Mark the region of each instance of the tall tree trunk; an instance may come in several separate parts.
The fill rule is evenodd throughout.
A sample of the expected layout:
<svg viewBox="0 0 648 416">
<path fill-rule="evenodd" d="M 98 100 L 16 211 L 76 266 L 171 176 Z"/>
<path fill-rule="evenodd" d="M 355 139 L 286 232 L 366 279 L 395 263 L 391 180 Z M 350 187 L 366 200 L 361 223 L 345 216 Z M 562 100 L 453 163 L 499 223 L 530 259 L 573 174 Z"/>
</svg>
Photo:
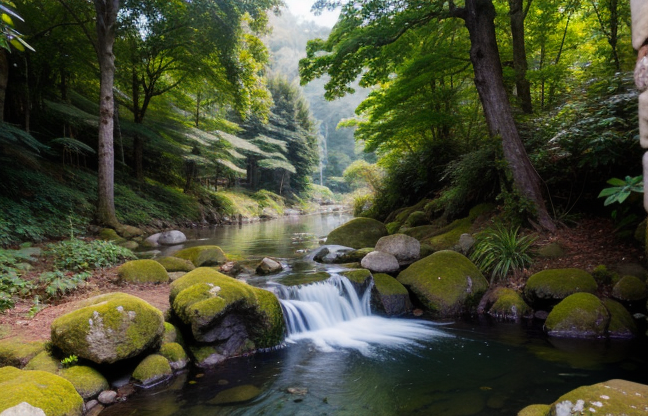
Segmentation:
<svg viewBox="0 0 648 416">
<path fill-rule="evenodd" d="M 115 37 L 115 29 L 117 13 L 119 9 L 119 0 L 94 0 L 95 7 L 97 14 L 97 51 L 100 69 L 100 113 L 98 147 L 98 195 L 97 218 L 98 222 L 107 226 L 116 227 L 120 225 L 115 215 L 114 198 L 114 152 L 113 143 L 114 123 L 113 119 L 114 111 L 113 90 L 115 70 L 113 48 Z"/>
<path fill-rule="evenodd" d="M 8 84 L 9 70 L 9 65 L 7 57 L 7 51 L 1 48 L 0 49 L 0 121 L 4 121 L 4 110 L 6 93 L 6 89 Z"/>
<path fill-rule="evenodd" d="M 513 47 L 513 59 L 515 74 L 517 94 L 518 101 L 524 113 L 528 114 L 532 114 L 532 104 L 530 88 L 530 84 L 526 77 L 528 66 L 525 47 L 524 30 L 525 11 L 523 7 L 523 0 L 509 0 L 510 14 L 509 12 Z"/>
<path fill-rule="evenodd" d="M 466 0 L 464 17 L 466 26 L 470 34 L 471 46 L 470 55 L 474 70 L 475 81 L 491 136 L 501 136 L 504 155 L 511 170 L 516 187 L 523 197 L 527 198 L 535 205 L 537 218 L 542 227 L 551 231 L 555 230 L 555 226 L 548 213 L 542 195 L 540 185 L 541 181 L 539 176 L 531 164 L 516 127 L 504 84 L 500 58 L 496 38 L 494 19 L 496 14 L 495 9 L 491 0 Z"/>
</svg>

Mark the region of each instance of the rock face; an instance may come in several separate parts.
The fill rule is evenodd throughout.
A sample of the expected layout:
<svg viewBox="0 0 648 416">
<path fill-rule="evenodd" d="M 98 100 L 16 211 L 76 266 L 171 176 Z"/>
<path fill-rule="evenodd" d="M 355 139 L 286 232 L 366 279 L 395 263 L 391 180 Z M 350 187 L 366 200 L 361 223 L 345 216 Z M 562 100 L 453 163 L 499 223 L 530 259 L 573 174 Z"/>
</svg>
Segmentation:
<svg viewBox="0 0 648 416">
<path fill-rule="evenodd" d="M 202 355 L 202 360 L 197 357 L 198 365 L 209 364 L 216 364 L 228 357 L 259 348 L 275 346 L 281 342 L 285 330 L 282 310 L 278 300 L 273 293 L 249 285 L 208 268 L 197 268 L 171 284 L 170 299 L 173 313 L 191 333 L 194 339 L 203 345 L 208 344 L 213 351 Z"/>
<path fill-rule="evenodd" d="M 143 385 L 148 386 L 154 384 L 171 376 L 173 373 L 168 361 L 164 356 L 157 354 L 153 354 L 148 356 L 137 366 L 132 375 L 132 378 Z"/>
<path fill-rule="evenodd" d="M 545 270 L 532 275 L 528 280 L 524 290 L 525 297 L 534 304 L 555 304 L 561 300 L 572 294 L 580 292 L 595 293 L 597 289 L 597 284 L 593 277 L 584 270 L 572 268 L 560 269 Z"/>
<path fill-rule="evenodd" d="M 173 245 L 182 243 L 186 241 L 187 239 L 186 235 L 180 231 L 176 230 L 169 231 L 161 232 L 157 240 L 157 243 L 163 245 Z"/>
<path fill-rule="evenodd" d="M 345 224 L 333 230 L 329 235 L 327 239 L 327 245 L 341 245 L 357 249 L 368 247 L 374 247 L 379 239 L 389 234 L 384 224 L 376 220 L 365 218 L 355 218 Z"/>
<path fill-rule="evenodd" d="M 398 275 L 397 280 L 408 288 L 417 297 L 420 302 L 438 316 L 454 316 L 473 308 L 477 303 L 481 296 L 488 289 L 488 282 L 476 266 L 464 256 L 454 251 L 444 250 L 435 253 L 414 263 Z"/>
<path fill-rule="evenodd" d="M 413 307 L 409 297 L 409 293 L 405 287 L 394 278 L 386 274 L 377 273 L 373 275 L 374 283 L 374 287 L 372 291 L 372 305 L 374 309 L 383 312 L 387 315 L 394 316 L 401 315 L 411 311 Z"/>
<path fill-rule="evenodd" d="M 525 303 L 521 295 L 512 289 L 508 288 L 499 287 L 488 291 L 481 300 L 478 308 L 480 313 L 484 312 L 494 317 L 501 319 L 505 319 L 518 320 L 524 317 L 533 317 L 533 311 L 530 306 Z"/>
<path fill-rule="evenodd" d="M 164 283 L 169 281 L 169 277 L 166 269 L 161 264 L 154 260 L 144 259 L 146 260 L 138 260 L 128 261 L 119 267 L 117 272 L 121 281 L 133 283 Z"/>
<path fill-rule="evenodd" d="M 549 336 L 573 338 L 600 338 L 605 336 L 610 319 L 610 314 L 604 304 L 594 294 L 581 292 L 570 295 L 553 308 L 549 314 L 545 323 L 545 328 Z"/>
<path fill-rule="evenodd" d="M 196 269 L 192 262 L 188 260 L 170 256 L 167 256 L 155 259 L 159 263 L 165 268 L 167 272 L 188 272 Z"/>
<path fill-rule="evenodd" d="M 398 263 L 402 265 L 411 263 L 419 259 L 420 253 L 420 242 L 414 238 L 403 234 L 394 234 L 380 238 L 376 244 L 375 250 L 391 254 L 398 260 Z"/>
<path fill-rule="evenodd" d="M 645 283 L 635 276 L 628 275 L 621 278 L 613 287 L 612 296 L 618 300 L 630 302 L 642 300 L 646 298 L 648 294 L 648 289 Z"/>
<path fill-rule="evenodd" d="M 361 262 L 361 266 L 373 272 L 380 273 L 390 273 L 397 272 L 400 268 L 398 260 L 394 255 L 380 251 L 373 251 L 364 257 Z"/>
<path fill-rule="evenodd" d="M 208 266 L 215 266 L 226 262 L 227 260 L 225 254 L 218 246 L 209 245 L 207 246 L 200 246 L 183 249 L 174 254 L 173 256 L 191 261 L 195 267 Z"/>
<path fill-rule="evenodd" d="M 42 409 L 47 416 L 81 416 L 83 412 L 83 400 L 70 382 L 59 376 L 43 371 L 20 370 L 13 367 L 2 367 L 0 371 L 0 412 L 4 411 L 25 402 L 34 407 Z"/>
<path fill-rule="evenodd" d="M 86 300 L 81 308 L 60 317 L 53 321 L 51 328 L 51 337 L 52 343 L 66 354 L 73 354 L 99 364 L 111 363 L 138 355 L 147 349 L 159 345 L 164 329 L 164 320 L 161 312 L 143 300 L 131 295 L 117 292 L 102 295 Z"/>
<path fill-rule="evenodd" d="M 263 258 L 256 268 L 256 273 L 260 275 L 265 275 L 277 273 L 283 270 L 283 266 L 277 261 L 273 259 L 265 257 L 267 258 Z"/>
</svg>

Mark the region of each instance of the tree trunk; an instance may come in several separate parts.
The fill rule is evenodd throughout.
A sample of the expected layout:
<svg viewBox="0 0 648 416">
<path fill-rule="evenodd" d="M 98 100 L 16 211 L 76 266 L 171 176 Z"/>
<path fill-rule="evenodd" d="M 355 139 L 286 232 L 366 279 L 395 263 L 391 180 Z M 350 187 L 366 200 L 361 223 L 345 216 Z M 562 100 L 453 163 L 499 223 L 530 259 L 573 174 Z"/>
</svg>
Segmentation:
<svg viewBox="0 0 648 416">
<path fill-rule="evenodd" d="M 547 211 L 540 188 L 540 177 L 532 166 L 518 133 L 505 89 L 495 30 L 494 19 L 496 14 L 495 9 L 491 0 L 466 0 L 464 17 L 466 26 L 470 34 L 471 46 L 470 55 L 474 70 L 475 81 L 491 136 L 501 136 L 504 155 L 512 173 L 515 185 L 520 194 L 534 204 L 538 221 L 543 228 L 552 231 L 556 229 Z"/>
<path fill-rule="evenodd" d="M 532 114 L 532 104 L 530 88 L 530 84 L 526 77 L 528 66 L 525 47 L 524 30 L 524 26 L 525 14 L 523 6 L 523 0 L 509 0 L 510 14 L 509 12 L 513 47 L 513 59 L 516 81 L 517 97 L 519 104 L 525 114 Z"/>
<path fill-rule="evenodd" d="M 114 198 L 114 152 L 113 143 L 114 123 L 113 118 L 114 112 L 113 89 L 115 70 L 113 48 L 115 37 L 115 29 L 117 13 L 119 9 L 119 0 L 94 0 L 97 17 L 97 51 L 100 69 L 100 113 L 98 145 L 98 194 L 97 219 L 100 224 L 115 227 L 120 225 L 115 215 Z"/>
<path fill-rule="evenodd" d="M 6 93 L 6 89 L 8 84 L 9 70 L 9 65 L 7 57 L 7 51 L 3 49 L 0 49 L 0 121 L 4 121 L 4 110 Z"/>
</svg>

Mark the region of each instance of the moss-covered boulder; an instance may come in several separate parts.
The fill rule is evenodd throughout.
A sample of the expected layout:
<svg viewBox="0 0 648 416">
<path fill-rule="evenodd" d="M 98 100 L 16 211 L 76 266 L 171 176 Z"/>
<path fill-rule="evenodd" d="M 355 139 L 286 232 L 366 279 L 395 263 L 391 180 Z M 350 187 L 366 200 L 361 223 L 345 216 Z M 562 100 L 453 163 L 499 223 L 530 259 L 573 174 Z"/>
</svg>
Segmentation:
<svg viewBox="0 0 648 416">
<path fill-rule="evenodd" d="M 92 367 L 84 366 L 73 366 L 62 370 L 58 374 L 70 382 L 82 398 L 87 400 L 96 396 L 103 391 L 109 389 L 109 384 L 105 377 L 98 371 Z"/>
<path fill-rule="evenodd" d="M 572 294 L 580 292 L 595 293 L 597 289 L 597 284 L 592 275 L 583 270 L 574 268 L 569 268 L 565 269 L 554 269 L 541 271 L 531 276 L 527 282 L 524 291 L 526 298 L 534 304 L 544 305 L 553 305 Z"/>
<path fill-rule="evenodd" d="M 165 283 L 169 281 L 169 277 L 166 269 L 158 262 L 154 260 L 143 259 L 141 260 L 137 260 L 129 261 L 120 266 L 117 271 L 120 281 L 132 283 Z"/>
<path fill-rule="evenodd" d="M 24 367 L 25 370 L 32 370 L 45 371 L 54 374 L 58 374 L 60 367 L 60 361 L 56 359 L 47 351 L 42 351 L 28 362 Z"/>
<path fill-rule="evenodd" d="M 227 261 L 225 254 L 220 247 L 213 245 L 209 245 L 205 246 L 200 246 L 187 248 L 177 252 L 172 256 L 191 261 L 195 267 L 208 266 L 214 266 L 222 264 Z"/>
<path fill-rule="evenodd" d="M 559 258 L 564 256 L 565 254 L 564 248 L 557 242 L 553 242 L 543 246 L 538 249 L 538 256 L 544 258 Z"/>
<path fill-rule="evenodd" d="M 382 237 L 389 234 L 384 224 L 376 220 L 368 218 L 355 218 L 330 232 L 326 241 L 327 245 L 340 245 L 357 249 L 368 247 L 374 247 L 378 240 Z"/>
<path fill-rule="evenodd" d="M 516 414 L 519 416 L 550 416 L 551 406 L 549 405 L 531 405 L 526 407 Z"/>
<path fill-rule="evenodd" d="M 19 368 L 23 367 L 32 359 L 43 351 L 44 351 L 44 346 L 42 342 L 29 342 L 16 338 L 7 338 L 9 339 L 0 340 L 0 366 L 13 366 Z"/>
<path fill-rule="evenodd" d="M 61 349 L 65 355 L 73 354 L 97 363 L 113 363 L 120 360 L 133 357 L 159 344 L 164 330 L 164 320 L 161 312 L 143 300 L 131 295 L 117 292 L 97 296 L 84 301 L 79 309 L 64 315 L 54 320 L 51 326 L 51 339 L 54 345 Z"/>
<path fill-rule="evenodd" d="M 336 258 L 333 263 L 336 264 L 342 264 L 360 262 L 365 256 L 374 251 L 374 247 L 368 247 L 346 252 L 337 257 Z"/>
<path fill-rule="evenodd" d="M 419 240 L 404 234 L 396 234 L 383 237 L 376 242 L 375 250 L 391 254 L 396 257 L 398 263 L 402 265 L 409 264 L 419 259 L 421 246 Z"/>
<path fill-rule="evenodd" d="M 177 343 L 183 346 L 184 342 L 182 335 L 176 327 L 172 324 L 168 322 L 164 322 L 164 331 L 162 339 L 162 344 L 169 343 Z"/>
<path fill-rule="evenodd" d="M 165 256 L 154 260 L 159 263 L 165 268 L 167 272 L 189 272 L 195 269 L 194 264 L 189 260 L 171 256 Z"/>
<path fill-rule="evenodd" d="M 407 290 L 403 285 L 390 275 L 379 273 L 373 274 L 374 286 L 372 290 L 372 308 L 387 315 L 394 316 L 401 315 L 411 311 L 413 307 Z"/>
<path fill-rule="evenodd" d="M 170 297 L 173 313 L 191 333 L 196 341 L 219 346 L 222 359 L 260 348 L 275 346 L 281 342 L 285 330 L 282 310 L 278 300 L 274 294 L 268 291 L 254 287 L 208 268 L 198 268 L 172 283 Z"/>
<path fill-rule="evenodd" d="M 133 372 L 132 377 L 135 381 L 142 385 L 147 386 L 151 385 L 168 378 L 173 374 L 173 372 L 168 361 L 164 356 L 157 354 L 153 354 L 148 356 L 137 366 Z"/>
<path fill-rule="evenodd" d="M 423 241 L 433 247 L 434 250 L 448 250 L 458 246 L 461 235 L 466 233 L 470 233 L 472 226 L 472 222 L 470 218 L 466 218 L 462 219 L 456 220 L 441 230 L 439 230 L 439 234 Z"/>
<path fill-rule="evenodd" d="M 424 211 L 414 211 L 408 216 L 403 225 L 407 227 L 414 227 L 424 225 L 430 223 Z"/>
<path fill-rule="evenodd" d="M 186 367 L 188 361 L 188 357 L 183 347 L 177 343 L 173 342 L 171 343 L 167 343 L 162 345 L 160 349 L 159 354 L 166 358 L 168 360 L 169 364 L 173 370 L 178 370 Z"/>
<path fill-rule="evenodd" d="M 590 293 L 579 292 L 568 296 L 557 305 L 553 309 L 549 314 L 545 323 L 545 328 L 549 336 L 572 338 L 600 338 L 605 336 L 610 319 L 610 314 L 599 298 Z"/>
<path fill-rule="evenodd" d="M 637 333 L 637 328 L 631 314 L 622 304 L 611 299 L 604 299 L 603 303 L 610 314 L 610 319 L 607 331 L 609 338 L 633 338 Z"/>
<path fill-rule="evenodd" d="M 83 400 L 70 382 L 59 376 L 43 371 L 20 370 L 13 367 L 2 367 L 0 373 L 0 412 L 25 402 L 35 407 L 42 409 L 47 416 L 81 416 L 83 412 Z"/>
<path fill-rule="evenodd" d="M 411 291 L 425 307 L 432 311 L 436 316 L 454 316 L 476 307 L 479 300 L 488 287 L 488 282 L 476 266 L 467 258 L 461 254 L 453 251 L 445 250 L 433 254 L 412 264 L 398 275 L 397 280 Z"/>
<path fill-rule="evenodd" d="M 628 275 L 622 277 L 614 286 L 612 292 L 613 297 L 619 300 L 629 302 L 644 300 L 648 294 L 648 289 L 645 283 L 635 276 Z"/>
<path fill-rule="evenodd" d="M 339 272 L 339 274 L 345 277 L 349 280 L 357 294 L 361 297 L 365 292 L 367 288 L 370 284 L 372 279 L 372 274 L 369 270 L 365 269 L 349 269 L 351 270 Z"/>
<path fill-rule="evenodd" d="M 101 240 L 110 241 L 112 241 L 118 243 L 126 241 L 127 240 L 118 235 L 118 233 L 113 229 L 108 228 L 104 228 L 102 229 L 101 229 L 98 235 Z"/>
<path fill-rule="evenodd" d="M 292 273 L 281 278 L 277 280 L 280 283 L 285 286 L 293 286 L 304 285 L 318 282 L 326 280 L 332 276 L 326 272 L 309 272 L 307 273 Z"/>
<path fill-rule="evenodd" d="M 253 385 L 243 385 L 228 389 L 220 392 L 212 399 L 207 403 L 214 405 L 220 405 L 240 403 L 251 400 L 261 394 L 261 390 Z"/>
<path fill-rule="evenodd" d="M 505 319 L 518 320 L 522 318 L 533 317 L 533 311 L 531 307 L 527 305 L 520 294 L 513 289 L 501 287 L 497 287 L 487 292 L 482 298 L 479 305 L 479 311 L 486 313 L 499 319 Z"/>
</svg>

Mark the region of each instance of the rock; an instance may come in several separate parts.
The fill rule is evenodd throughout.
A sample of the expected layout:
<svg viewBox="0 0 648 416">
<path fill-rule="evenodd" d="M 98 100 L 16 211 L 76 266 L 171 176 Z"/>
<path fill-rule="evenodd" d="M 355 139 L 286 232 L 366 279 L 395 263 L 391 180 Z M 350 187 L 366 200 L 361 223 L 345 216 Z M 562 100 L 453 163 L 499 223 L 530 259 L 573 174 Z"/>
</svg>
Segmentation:
<svg viewBox="0 0 648 416">
<path fill-rule="evenodd" d="M 315 262 L 330 264 L 345 263 L 339 258 L 355 250 L 353 248 L 339 245 L 324 245 L 319 248 L 313 252 L 310 256 Z"/>
<path fill-rule="evenodd" d="M 334 259 L 333 263 L 338 264 L 354 263 L 359 262 L 368 254 L 375 250 L 371 246 L 366 248 L 358 249 L 345 252 L 338 256 Z"/>
<path fill-rule="evenodd" d="M 115 230 L 108 228 L 103 228 L 99 233 L 99 237 L 101 240 L 117 242 L 122 242 L 126 240 L 120 236 Z"/>
<path fill-rule="evenodd" d="M 55 359 L 51 356 L 50 352 L 46 351 L 42 351 L 28 362 L 24 367 L 25 370 L 34 370 L 45 371 L 56 375 L 59 371 L 60 361 Z"/>
<path fill-rule="evenodd" d="M 87 410 L 84 416 L 97 416 L 103 411 L 105 407 L 104 406 L 100 404 L 97 404 L 91 408 Z"/>
<path fill-rule="evenodd" d="M 141 236 L 144 232 L 142 230 L 136 227 L 127 225 L 121 225 L 116 230 L 119 235 L 126 239 L 131 239 L 135 237 Z"/>
<path fill-rule="evenodd" d="M 392 273 L 397 272 L 400 268 L 399 263 L 395 256 L 391 254 L 379 251 L 373 251 L 363 258 L 361 262 L 361 266 L 373 272 L 382 273 Z"/>
<path fill-rule="evenodd" d="M 568 296 L 557 305 L 553 309 L 549 314 L 545 323 L 545 328 L 549 336 L 569 338 L 600 338 L 606 336 L 606 329 L 610 320 L 610 314 L 599 298 L 590 293 L 579 292 Z"/>
<path fill-rule="evenodd" d="M 469 218 L 456 220 L 447 226 L 438 231 L 438 234 L 426 240 L 422 241 L 432 246 L 434 250 L 447 250 L 452 249 L 458 246 L 461 235 L 466 233 L 470 233 L 472 226 L 472 220 Z"/>
<path fill-rule="evenodd" d="M 14 367 L 2 367 L 0 371 L 0 413 L 25 402 L 34 407 L 42 409 L 47 416 L 81 416 L 83 411 L 83 400 L 70 382 L 59 376 L 43 371 L 20 370 Z"/>
<path fill-rule="evenodd" d="M 173 245 L 180 244 L 188 240 L 187 239 L 186 235 L 180 231 L 176 230 L 172 230 L 170 231 L 166 231 L 161 233 L 156 242 L 161 245 Z"/>
<path fill-rule="evenodd" d="M 516 414 L 518 416 L 548 416 L 551 409 L 551 405 L 531 405 L 526 407 Z"/>
<path fill-rule="evenodd" d="M 168 360 L 170 367 L 174 370 L 178 370 L 186 367 L 188 360 L 187 354 L 180 344 L 173 342 L 163 344 L 158 353 Z"/>
<path fill-rule="evenodd" d="M 142 244 L 144 247 L 149 248 L 154 248 L 159 246 L 158 240 L 162 234 L 163 233 L 156 233 L 146 238 Z"/>
<path fill-rule="evenodd" d="M 99 395 L 97 400 L 102 404 L 107 405 L 111 404 L 115 402 L 117 397 L 117 392 L 116 392 L 112 390 L 106 390 L 102 392 Z"/>
<path fill-rule="evenodd" d="M 159 344 L 164 330 L 164 320 L 161 312 L 143 300 L 131 295 L 117 292 L 97 296 L 84 301 L 79 309 L 64 315 L 54 320 L 51 326 L 51 340 L 54 345 L 62 350 L 65 355 L 73 354 L 99 364 L 111 363 L 138 355 L 147 349 Z"/>
<path fill-rule="evenodd" d="M 343 271 L 339 273 L 342 276 L 346 277 L 350 282 L 354 288 L 358 296 L 361 297 L 364 293 L 370 284 L 372 279 L 372 275 L 370 271 L 366 269 L 351 269 L 353 270 Z"/>
<path fill-rule="evenodd" d="M 445 250 L 433 254 L 412 264 L 398 275 L 397 280 L 417 296 L 418 300 L 436 315 L 444 317 L 457 315 L 476 306 L 478 300 L 488 287 L 488 283 L 480 271 L 469 259 L 457 252 Z"/>
<path fill-rule="evenodd" d="M 27 342 L 14 338 L 10 338 L 6 339 L 0 340 L 0 366 L 11 366 L 19 368 L 23 367 L 33 358 L 44 350 L 44 346 L 42 342 Z"/>
<path fill-rule="evenodd" d="M 282 285 L 287 286 L 291 286 L 304 285 L 318 282 L 326 280 L 332 276 L 326 272 L 310 272 L 308 273 L 291 273 L 281 278 L 279 281 Z"/>
<path fill-rule="evenodd" d="M 393 234 L 398 232 L 402 225 L 401 223 L 397 221 L 393 221 L 386 224 L 386 228 L 389 234 Z"/>
<path fill-rule="evenodd" d="M 219 405 L 239 403 L 245 402 L 253 399 L 262 393 L 260 389 L 252 385 L 243 385 L 219 392 L 212 400 L 208 401 L 209 404 L 214 405 Z"/>
<path fill-rule="evenodd" d="M 633 338 L 637 333 L 637 328 L 632 316 L 622 304 L 611 299 L 604 299 L 603 303 L 610 314 L 610 320 L 607 331 L 610 338 Z"/>
<path fill-rule="evenodd" d="M 614 286 L 612 292 L 612 296 L 618 300 L 630 302 L 642 300 L 646 298 L 648 294 L 648 291 L 645 283 L 635 276 L 628 275 L 621 278 Z"/>
<path fill-rule="evenodd" d="M 380 238 L 376 244 L 375 249 L 377 251 L 392 254 L 397 259 L 398 263 L 402 265 L 409 264 L 419 259 L 421 246 L 419 241 L 412 237 L 402 234 L 394 234 Z"/>
<path fill-rule="evenodd" d="M 139 246 L 139 244 L 137 242 L 133 241 L 125 241 L 118 244 L 120 246 L 126 248 L 130 250 L 136 250 Z"/>
<path fill-rule="evenodd" d="M 191 261 L 196 267 L 207 266 L 215 266 L 226 262 L 227 259 L 223 251 L 217 246 L 209 245 L 207 246 L 200 246 L 183 249 L 175 253 L 173 256 Z"/>
<path fill-rule="evenodd" d="M 383 223 L 369 218 L 355 218 L 345 224 L 333 230 L 328 236 L 327 241 L 327 245 L 341 245 L 357 249 L 368 247 L 374 247 L 378 240 L 382 237 L 388 235 L 387 229 Z"/>
<path fill-rule="evenodd" d="M 167 272 L 187 272 L 192 271 L 195 267 L 192 262 L 188 260 L 170 256 L 165 256 L 154 260 L 159 263 L 165 268 Z"/>
<path fill-rule="evenodd" d="M 597 289 L 597 283 L 591 275 L 582 269 L 568 268 L 566 269 L 554 269 L 541 271 L 531 276 L 528 280 L 524 290 L 525 297 L 534 304 L 547 304 L 552 305 L 572 294 L 579 292 L 595 293 Z"/>
<path fill-rule="evenodd" d="M 101 392 L 109 388 L 108 382 L 103 375 L 93 368 L 86 366 L 73 366 L 71 367 L 60 371 L 59 375 L 69 381 L 74 386 L 76 390 L 83 399 L 88 399 L 96 396 Z"/>
<path fill-rule="evenodd" d="M 169 278 L 170 281 L 172 282 L 187 274 L 187 272 L 168 272 Z"/>
<path fill-rule="evenodd" d="M 409 293 L 405 287 L 394 278 L 386 274 L 380 273 L 373 274 L 374 286 L 372 292 L 372 305 L 377 309 L 383 312 L 387 315 L 394 316 L 401 315 L 411 311 L 413 307 L 409 297 Z"/>
<path fill-rule="evenodd" d="M 283 266 L 277 261 L 271 258 L 265 257 L 259 263 L 256 268 L 256 273 L 260 275 L 264 275 L 273 274 L 277 273 L 283 270 Z"/>
<path fill-rule="evenodd" d="M 544 258 L 559 258 L 564 256 L 565 252 L 563 248 L 559 243 L 553 242 L 539 248 L 538 252 L 538 256 Z"/>
<path fill-rule="evenodd" d="M 168 322 L 164 322 L 164 332 L 162 340 L 162 344 L 169 343 L 177 343 L 181 345 L 183 344 L 183 340 L 181 334 L 174 325 Z"/>
<path fill-rule="evenodd" d="M 648 276 L 648 272 L 641 264 L 635 263 L 619 263 L 613 266 L 613 270 L 617 273 L 622 276 L 630 275 L 639 278 L 641 281 L 646 282 Z"/>
<path fill-rule="evenodd" d="M 98 400 L 94 399 L 86 402 L 85 405 L 86 411 L 88 411 L 90 410 L 99 404 Z"/>
<path fill-rule="evenodd" d="M 1 412 L 0 416 L 47 416 L 41 408 L 35 407 L 26 402 L 23 402 L 15 406 L 7 409 Z"/>
<path fill-rule="evenodd" d="M 436 251 L 432 246 L 428 244 L 422 243 L 421 246 L 420 253 L 420 257 L 421 259 L 426 257 L 432 254 Z"/>
<path fill-rule="evenodd" d="M 541 320 L 546 320 L 548 316 L 549 313 L 548 312 L 543 310 L 539 310 L 534 313 L 534 318 Z"/>
<path fill-rule="evenodd" d="M 164 356 L 157 354 L 148 355 L 133 371 L 132 378 L 145 387 L 157 383 L 170 377 L 173 373 L 168 360 Z"/>
<path fill-rule="evenodd" d="M 465 255 L 467 255 L 474 245 L 476 241 L 474 237 L 471 234 L 465 233 L 460 236 L 457 248 L 459 252 Z"/>
<path fill-rule="evenodd" d="M 519 293 L 514 290 L 509 288 L 498 287 L 488 291 L 483 297 L 478 308 L 480 312 L 485 312 L 494 317 L 501 319 L 505 319 L 518 320 L 524 317 L 527 318 L 533 316 L 533 310 L 524 301 Z"/>
<path fill-rule="evenodd" d="M 129 261 L 120 266 L 117 271 L 120 281 L 132 283 L 165 283 L 169 281 L 169 277 L 167 271 L 161 264 L 154 260 L 142 259 L 144 260 L 135 260 Z"/>
<path fill-rule="evenodd" d="M 414 227 L 429 224 L 429 221 L 424 211 L 414 211 L 408 216 L 403 225 L 407 227 Z"/>
<path fill-rule="evenodd" d="M 219 354 L 225 357 L 236 355 L 256 349 L 275 346 L 281 342 L 285 330 L 282 309 L 275 295 L 268 291 L 250 286 L 245 283 L 224 275 L 209 268 L 198 268 L 172 283 L 170 293 L 170 303 L 174 314 L 198 342 L 211 344 L 219 347 Z"/>
</svg>

